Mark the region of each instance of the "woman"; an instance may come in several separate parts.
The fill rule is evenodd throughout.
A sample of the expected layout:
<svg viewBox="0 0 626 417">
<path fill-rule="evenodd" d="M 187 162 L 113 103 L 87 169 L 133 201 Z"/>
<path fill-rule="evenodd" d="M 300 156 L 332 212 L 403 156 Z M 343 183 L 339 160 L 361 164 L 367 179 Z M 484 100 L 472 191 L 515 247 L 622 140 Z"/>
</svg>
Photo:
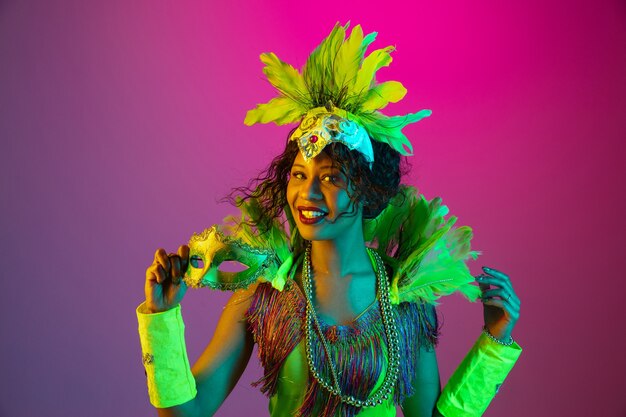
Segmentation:
<svg viewBox="0 0 626 417">
<path fill-rule="evenodd" d="M 470 228 L 452 228 L 456 218 L 443 219 L 447 211 L 438 198 L 428 202 L 411 188 L 400 185 L 402 157 L 411 146 L 401 132 L 402 127 L 431 113 L 427 111 L 390 119 L 377 111 L 389 102 L 400 100 L 406 91 L 398 82 L 374 83 L 375 71 L 390 62 L 391 47 L 363 56 L 376 34 L 364 36 L 357 25 L 346 41 L 345 28 L 337 25 L 308 60 L 302 75 L 272 54 L 261 55 L 267 76 L 281 96 L 249 112 L 245 123 L 301 121 L 290 137 L 284 153 L 274 160 L 256 189 L 249 191 L 237 202 L 244 215 L 230 230 L 232 239 L 215 230 L 192 239 L 191 248 L 182 245 L 175 255 L 159 249 L 146 274 L 146 302 L 137 309 L 150 395 L 161 416 L 211 416 L 234 387 L 249 359 L 255 342 L 265 374 L 257 383 L 269 398 L 271 416 L 392 416 L 399 404 L 406 416 L 460 416 L 481 415 L 522 349 L 509 337 L 519 316 L 519 301 L 506 275 L 490 268 L 478 278 L 484 306 L 485 330 L 442 393 L 434 348 L 439 330 L 433 304 L 439 296 L 458 291 L 473 299 L 478 292 L 464 262 L 477 253 L 469 251 Z M 196 267 L 219 288 L 239 287 L 225 307 L 212 340 L 190 373 L 185 350 L 179 306 Z M 231 277 L 193 263 L 205 253 L 212 262 L 220 250 L 209 249 L 224 244 L 223 252 L 238 252 L 253 264 L 245 252 L 258 254 L 260 247 L 271 251 L 254 269 L 261 273 Z M 283 230 L 280 215 L 285 214 L 291 233 Z M 211 237 L 213 244 L 194 249 Z"/>
</svg>

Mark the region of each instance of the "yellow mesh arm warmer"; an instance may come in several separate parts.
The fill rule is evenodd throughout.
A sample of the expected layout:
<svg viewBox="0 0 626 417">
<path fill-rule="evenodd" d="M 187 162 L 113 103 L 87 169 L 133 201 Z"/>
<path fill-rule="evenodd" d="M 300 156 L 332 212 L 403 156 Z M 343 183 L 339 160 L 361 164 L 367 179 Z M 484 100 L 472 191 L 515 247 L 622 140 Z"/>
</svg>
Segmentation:
<svg viewBox="0 0 626 417">
<path fill-rule="evenodd" d="M 521 347 L 515 342 L 510 346 L 504 346 L 489 339 L 483 332 L 472 348 L 455 371 L 444 388 L 437 403 L 438 410 L 444 417 L 478 417 L 482 415 L 499 389 L 508 374 L 513 367 L 522 351 Z"/>
<path fill-rule="evenodd" d="M 146 371 L 148 390 L 151 404 L 156 407 L 163 408 L 182 404 L 194 398 L 197 394 L 195 380 L 190 369 L 184 336 L 184 323 L 182 318 L 180 305 L 161 313 L 147 314 L 143 303 L 137 309 L 143 363 Z"/>
</svg>

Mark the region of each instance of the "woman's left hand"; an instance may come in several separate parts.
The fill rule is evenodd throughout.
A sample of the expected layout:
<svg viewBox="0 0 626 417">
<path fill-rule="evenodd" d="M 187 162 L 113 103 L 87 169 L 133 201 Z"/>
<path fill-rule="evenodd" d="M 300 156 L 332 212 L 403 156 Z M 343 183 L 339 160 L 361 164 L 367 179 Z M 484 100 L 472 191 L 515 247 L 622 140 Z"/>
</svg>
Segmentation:
<svg viewBox="0 0 626 417">
<path fill-rule="evenodd" d="M 519 317 L 520 307 L 520 301 L 513 288 L 509 278 L 506 274 L 491 268 L 483 267 L 484 273 L 475 278 L 482 292 L 481 300 L 484 308 L 484 317 L 485 325 L 490 333 L 498 339 L 505 342 L 509 340 L 513 329 Z"/>
</svg>

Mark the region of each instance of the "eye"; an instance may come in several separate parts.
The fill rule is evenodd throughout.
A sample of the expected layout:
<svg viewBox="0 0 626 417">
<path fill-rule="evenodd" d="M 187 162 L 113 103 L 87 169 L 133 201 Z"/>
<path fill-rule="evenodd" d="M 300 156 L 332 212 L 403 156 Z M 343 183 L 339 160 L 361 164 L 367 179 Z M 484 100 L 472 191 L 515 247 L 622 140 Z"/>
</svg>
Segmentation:
<svg viewBox="0 0 626 417">
<path fill-rule="evenodd" d="M 342 187 L 345 185 L 345 181 L 344 176 L 340 173 L 336 172 L 338 173 L 327 174 L 322 177 L 322 182 L 326 183 L 327 184 L 332 184 L 336 186 Z"/>
<path fill-rule="evenodd" d="M 304 174 L 302 172 L 296 171 L 291 173 L 291 178 L 300 179 L 304 179 Z"/>
</svg>

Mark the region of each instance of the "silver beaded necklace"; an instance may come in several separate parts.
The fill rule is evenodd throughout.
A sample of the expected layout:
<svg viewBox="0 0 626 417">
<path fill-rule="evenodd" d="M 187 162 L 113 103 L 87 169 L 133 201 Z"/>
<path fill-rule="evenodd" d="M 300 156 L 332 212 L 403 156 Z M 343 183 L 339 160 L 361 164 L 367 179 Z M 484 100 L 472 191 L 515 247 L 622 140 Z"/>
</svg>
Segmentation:
<svg viewBox="0 0 626 417">
<path fill-rule="evenodd" d="M 369 398 L 362 400 L 342 393 L 336 368 L 330 354 L 330 348 L 323 333 L 314 309 L 312 297 L 311 247 L 309 243 L 306 248 L 303 264 L 303 284 L 306 301 L 306 315 L 305 340 L 307 361 L 311 373 L 318 383 L 333 395 L 339 397 L 341 402 L 358 407 L 373 407 L 386 401 L 392 393 L 398 377 L 400 356 L 398 334 L 389 297 L 389 284 L 387 274 L 381 258 L 374 250 L 367 248 L 368 253 L 374 258 L 377 280 L 377 294 L 384 330 L 388 343 L 388 365 L 382 385 Z M 316 367 L 313 358 L 312 340 L 313 332 L 313 325 L 318 334 L 327 358 L 331 372 L 332 383 L 327 382 Z"/>
</svg>

